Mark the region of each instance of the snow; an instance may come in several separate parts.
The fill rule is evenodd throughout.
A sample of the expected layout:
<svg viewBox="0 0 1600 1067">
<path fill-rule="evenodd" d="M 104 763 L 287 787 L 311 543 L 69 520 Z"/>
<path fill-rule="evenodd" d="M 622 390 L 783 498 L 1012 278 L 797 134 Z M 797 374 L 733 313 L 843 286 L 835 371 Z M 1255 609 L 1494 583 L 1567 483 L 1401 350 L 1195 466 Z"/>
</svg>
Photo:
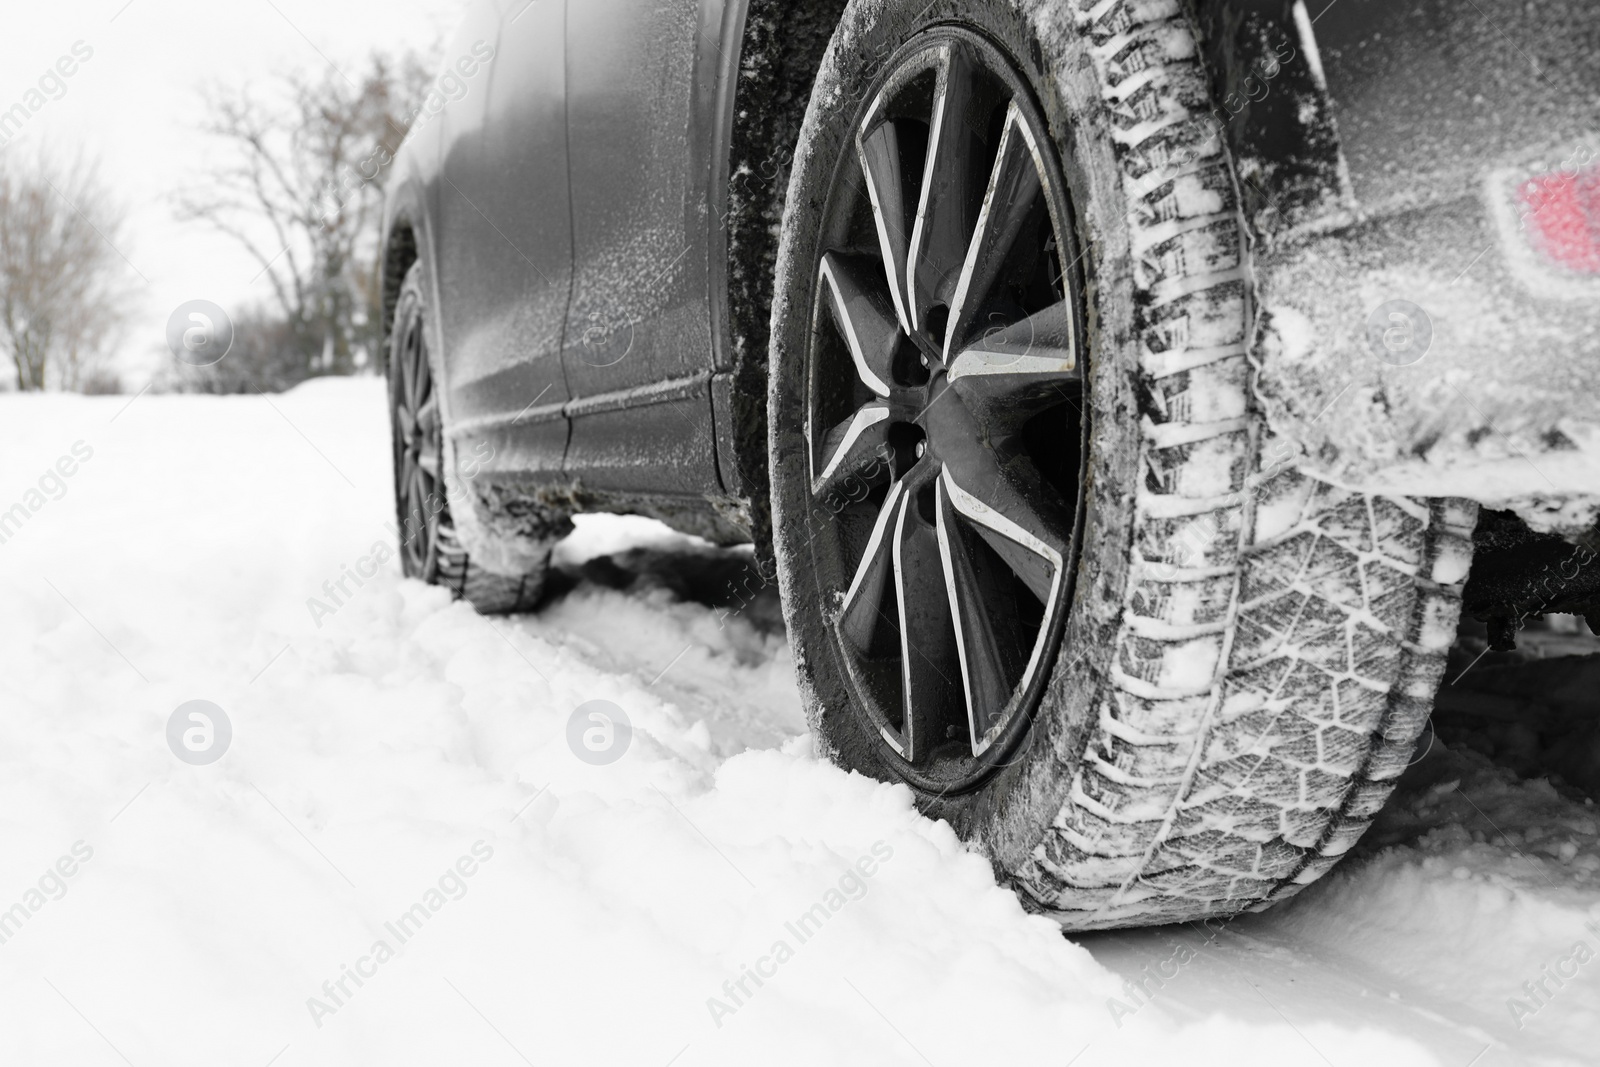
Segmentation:
<svg viewBox="0 0 1600 1067">
<path fill-rule="evenodd" d="M 274 398 L 0 396 L 0 512 L 20 502 L 28 518 L 0 544 L 0 925 L 5 1062 L 63 1064 L 537 1064 L 1380 1063 L 1477 1063 L 1583 1062 L 1599 1034 L 1592 961 L 1516 1021 L 1506 1004 L 1586 941 L 1600 947 L 1600 847 L 1594 806 L 1439 747 L 1416 766 L 1414 787 L 1349 861 L 1289 905 L 1215 928 L 1177 927 L 1069 939 L 995 883 L 987 862 L 914 810 L 908 791 L 842 772 L 814 758 L 768 588 L 745 607 L 715 608 L 678 596 L 672 575 L 738 557 L 638 519 L 585 517 L 557 559 L 570 584 L 539 616 L 488 621 L 436 589 L 400 578 L 393 555 L 387 431 L 378 381 L 319 381 Z M 211 765 L 182 763 L 166 746 L 168 716 L 189 700 L 215 701 L 233 726 L 230 749 Z M 621 759 L 595 766 L 567 747 L 569 718 L 593 700 L 616 704 L 633 727 Z M 338 611 L 317 620 L 306 605 L 344 578 Z"/>
<path fill-rule="evenodd" d="M 1451 752 L 1436 742 L 1363 843 L 1364 861 L 1342 867 L 1306 893 L 1297 906 L 1263 918 L 1268 926 L 1314 952 L 1336 953 L 1361 968 L 1384 971 L 1418 1010 L 1429 1010 L 1527 1053 L 1560 1051 L 1589 1060 L 1600 1018 L 1600 963 L 1562 968 L 1568 972 L 1532 994 L 1527 988 L 1580 944 L 1589 956 L 1600 950 L 1600 808 L 1561 795 L 1544 779 L 1523 782 L 1473 752 Z"/>
</svg>

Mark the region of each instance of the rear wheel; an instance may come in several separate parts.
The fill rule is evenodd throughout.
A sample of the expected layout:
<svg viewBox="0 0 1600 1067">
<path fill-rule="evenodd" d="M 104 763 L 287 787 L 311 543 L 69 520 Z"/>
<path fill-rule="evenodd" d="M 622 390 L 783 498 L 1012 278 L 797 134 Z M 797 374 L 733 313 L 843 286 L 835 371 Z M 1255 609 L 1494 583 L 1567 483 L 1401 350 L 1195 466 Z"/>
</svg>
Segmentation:
<svg viewBox="0 0 1600 1067">
<path fill-rule="evenodd" d="M 1299 475 L 1256 416 L 1246 352 L 1255 322 L 1230 162 L 1202 118 L 1210 110 L 1191 31 L 1175 3 L 1036 0 L 861 0 L 848 7 L 816 83 L 792 173 L 775 289 L 769 406 L 775 549 L 803 688 L 820 743 L 840 764 L 913 787 L 923 808 L 977 843 L 1029 903 L 1075 929 L 1182 920 L 1235 912 L 1288 895 L 1320 875 L 1356 840 L 1391 789 L 1425 720 L 1454 627 L 1472 514 L 1468 506 L 1353 495 Z"/>
<path fill-rule="evenodd" d="M 430 349 L 431 329 L 421 261 L 411 266 L 402 285 L 389 342 L 388 372 L 396 500 L 402 568 L 405 575 L 447 588 L 485 614 L 532 611 L 537 605 L 543 589 L 546 567 L 513 577 L 493 573 L 476 564 L 458 539 L 451 513 L 443 419 L 434 357 Z"/>
</svg>

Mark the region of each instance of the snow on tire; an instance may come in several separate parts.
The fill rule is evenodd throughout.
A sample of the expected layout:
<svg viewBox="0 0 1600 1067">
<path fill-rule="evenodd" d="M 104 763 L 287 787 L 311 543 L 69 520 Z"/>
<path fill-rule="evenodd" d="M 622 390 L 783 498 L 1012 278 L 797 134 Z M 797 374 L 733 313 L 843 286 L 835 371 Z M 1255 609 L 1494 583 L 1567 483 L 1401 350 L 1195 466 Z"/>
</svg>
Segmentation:
<svg viewBox="0 0 1600 1067">
<path fill-rule="evenodd" d="M 1353 494 L 1298 473 L 1287 446 L 1270 436 L 1251 388 L 1250 348 L 1256 327 L 1248 250 L 1231 163 L 1208 118 L 1210 98 L 1191 29 L 1176 0 L 935 0 L 859 0 L 848 6 L 816 82 L 792 173 L 775 285 L 769 396 L 775 547 L 801 684 L 821 747 L 843 765 L 916 788 L 920 805 L 983 849 L 1026 903 L 1075 929 L 1186 921 L 1268 905 L 1317 879 L 1359 838 L 1405 766 L 1428 716 L 1458 615 L 1475 505 Z M 963 25 L 997 44 L 1027 77 L 1061 156 L 1088 278 L 1090 444 L 1085 515 L 1070 617 L 1024 742 L 980 786 L 952 793 L 904 774 L 857 712 L 834 645 L 828 584 L 818 578 L 804 477 L 803 386 L 824 193 L 878 67 L 920 33 L 935 25 Z"/>
</svg>

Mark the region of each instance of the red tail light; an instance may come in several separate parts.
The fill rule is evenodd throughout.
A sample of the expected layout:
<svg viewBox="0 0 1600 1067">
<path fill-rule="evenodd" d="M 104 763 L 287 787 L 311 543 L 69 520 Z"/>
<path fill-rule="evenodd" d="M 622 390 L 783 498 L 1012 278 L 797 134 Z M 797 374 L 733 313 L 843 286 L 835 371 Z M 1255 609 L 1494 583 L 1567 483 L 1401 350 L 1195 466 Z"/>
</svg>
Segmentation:
<svg viewBox="0 0 1600 1067">
<path fill-rule="evenodd" d="M 1526 180 L 1517 189 L 1518 206 L 1531 242 L 1537 251 L 1549 260 L 1572 271 L 1600 276 L 1600 163 L 1576 170 L 1563 170 Z"/>
</svg>

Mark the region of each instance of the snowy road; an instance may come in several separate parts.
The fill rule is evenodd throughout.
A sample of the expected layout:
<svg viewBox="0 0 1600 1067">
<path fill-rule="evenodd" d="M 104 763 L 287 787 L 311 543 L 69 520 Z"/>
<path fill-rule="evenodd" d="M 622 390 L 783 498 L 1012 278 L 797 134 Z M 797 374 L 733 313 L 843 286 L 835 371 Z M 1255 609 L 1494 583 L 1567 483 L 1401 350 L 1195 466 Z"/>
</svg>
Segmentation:
<svg viewBox="0 0 1600 1067">
<path fill-rule="evenodd" d="M 62 1065 L 616 1064 L 637 1067 L 712 1064 L 1412 1064 L 1595 1063 L 1600 1035 L 1600 812 L 1591 804 L 1437 747 L 1413 770 L 1406 794 L 1348 863 L 1285 908 L 1231 923 L 1067 938 L 994 885 L 986 863 L 912 809 L 908 792 L 845 774 L 812 758 L 770 596 L 728 613 L 674 593 L 672 574 L 714 587 L 739 560 L 631 519 L 587 521 L 560 555 L 572 583 L 539 617 L 489 621 L 432 588 L 402 580 L 391 557 L 387 440 L 379 382 L 328 380 L 273 398 L 0 396 L 0 658 L 0 1063 Z M 196 698 L 215 702 L 233 726 L 227 754 L 210 766 L 182 763 L 167 746 L 168 716 Z M 594 699 L 620 705 L 634 727 L 627 752 L 608 766 L 580 761 L 568 743 L 568 717 Z"/>
</svg>

